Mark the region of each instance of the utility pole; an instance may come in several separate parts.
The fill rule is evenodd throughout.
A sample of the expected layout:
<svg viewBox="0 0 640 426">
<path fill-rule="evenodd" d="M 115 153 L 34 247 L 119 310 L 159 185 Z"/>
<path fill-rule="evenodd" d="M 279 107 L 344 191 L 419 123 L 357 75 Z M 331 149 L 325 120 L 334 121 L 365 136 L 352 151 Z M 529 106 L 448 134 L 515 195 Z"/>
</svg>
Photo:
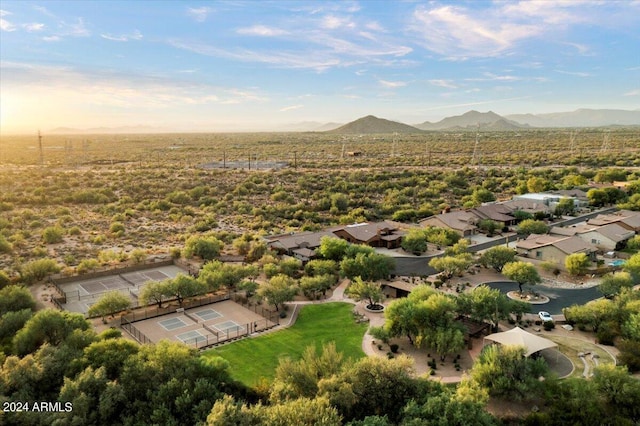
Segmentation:
<svg viewBox="0 0 640 426">
<path fill-rule="evenodd" d="M 43 149 L 42 140 L 42 136 L 40 130 L 38 130 L 38 135 L 39 149 L 40 165 L 44 165 Z"/>
</svg>

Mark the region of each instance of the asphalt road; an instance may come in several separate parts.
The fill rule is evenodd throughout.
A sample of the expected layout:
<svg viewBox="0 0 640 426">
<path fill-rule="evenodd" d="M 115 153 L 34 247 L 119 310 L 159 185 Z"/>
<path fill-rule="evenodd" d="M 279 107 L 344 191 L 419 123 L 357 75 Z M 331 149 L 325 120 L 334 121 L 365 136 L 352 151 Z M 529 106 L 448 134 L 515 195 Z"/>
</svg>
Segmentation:
<svg viewBox="0 0 640 426">
<path fill-rule="evenodd" d="M 553 315 L 558 315 L 562 314 L 562 309 L 575 304 L 581 305 L 598 298 L 602 297 L 602 294 L 598 291 L 597 287 L 593 287 L 581 289 L 571 289 L 550 287 L 539 284 L 533 287 L 524 286 L 523 290 L 531 289 L 543 295 L 548 296 L 550 300 L 547 304 L 531 305 L 531 312 L 536 313 L 539 311 L 546 311 Z M 514 282 L 492 282 L 485 285 L 499 290 L 506 294 L 508 291 L 518 290 L 518 285 Z"/>
</svg>

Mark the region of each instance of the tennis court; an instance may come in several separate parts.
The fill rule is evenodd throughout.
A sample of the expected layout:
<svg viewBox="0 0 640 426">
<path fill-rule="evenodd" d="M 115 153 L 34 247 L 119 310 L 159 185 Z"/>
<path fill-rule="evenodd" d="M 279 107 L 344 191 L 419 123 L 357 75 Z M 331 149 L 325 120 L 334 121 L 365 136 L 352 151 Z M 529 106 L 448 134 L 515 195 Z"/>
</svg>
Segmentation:
<svg viewBox="0 0 640 426">
<path fill-rule="evenodd" d="M 64 283 L 58 284 L 58 287 L 64 292 L 67 302 L 61 305 L 63 309 L 74 312 L 86 313 L 91 305 L 107 292 L 118 291 L 131 297 L 132 302 L 132 306 L 137 306 L 137 296 L 142 288 L 149 282 L 154 281 L 160 281 L 169 278 L 173 278 L 179 274 L 187 274 L 187 271 L 175 265 L 163 265 L 132 272 L 120 273 L 116 269 L 112 274 L 99 277 L 80 279 Z"/>
<path fill-rule="evenodd" d="M 198 330 L 192 330 L 175 336 L 184 343 L 189 344 L 195 344 L 207 340 L 207 335 L 203 334 Z"/>
<path fill-rule="evenodd" d="M 158 324 L 164 328 L 164 329 L 169 331 L 173 330 L 187 326 L 187 324 L 182 318 L 178 317 L 173 317 L 175 318 L 170 318 L 165 320 L 159 321 L 158 320 Z"/>
<path fill-rule="evenodd" d="M 158 317 L 137 321 L 133 323 L 138 330 L 154 343 L 164 339 L 178 341 L 197 347 L 202 347 L 226 340 L 240 337 L 268 329 L 275 325 L 258 314 L 230 300 L 226 300 L 208 305 L 187 309 L 178 308 L 175 312 Z"/>
<path fill-rule="evenodd" d="M 206 321 L 222 317 L 222 314 L 221 314 L 213 309 L 209 308 L 209 309 L 200 310 L 193 312 L 193 315 L 197 317 L 202 321 Z"/>
</svg>

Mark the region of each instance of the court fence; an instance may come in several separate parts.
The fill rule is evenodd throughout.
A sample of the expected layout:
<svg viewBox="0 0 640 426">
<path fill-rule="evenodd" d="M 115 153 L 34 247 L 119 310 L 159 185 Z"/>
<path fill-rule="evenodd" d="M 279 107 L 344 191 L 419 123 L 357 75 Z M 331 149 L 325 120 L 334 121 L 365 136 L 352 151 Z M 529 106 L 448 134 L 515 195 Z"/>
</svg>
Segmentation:
<svg viewBox="0 0 640 426">
<path fill-rule="evenodd" d="M 183 341 L 186 345 L 191 346 L 197 349 L 204 349 L 208 348 L 232 341 L 244 338 L 252 334 L 262 332 L 270 329 L 278 325 L 278 322 L 273 322 L 265 318 L 260 320 L 255 321 L 218 331 L 214 330 L 205 324 L 201 324 L 203 328 L 208 334 L 184 340 Z"/>
<path fill-rule="evenodd" d="M 170 314 L 180 311 L 197 323 L 201 325 L 206 334 L 186 340 L 183 342 L 198 349 L 204 349 L 227 342 L 243 338 L 255 333 L 263 332 L 279 325 L 279 312 L 272 311 L 260 305 L 248 303 L 242 296 L 235 293 L 228 292 L 223 294 L 209 294 L 182 301 L 182 306 L 176 307 L 175 301 L 166 301 L 167 305 L 161 308 L 157 306 L 149 306 L 137 309 L 120 316 L 120 327 L 129 333 L 135 339 L 142 344 L 153 342 L 136 327 L 133 323 Z M 259 320 L 221 330 L 216 330 L 186 313 L 185 309 L 189 309 L 212 304 L 227 300 L 231 300 L 245 308 L 251 310 L 264 318 Z"/>
</svg>

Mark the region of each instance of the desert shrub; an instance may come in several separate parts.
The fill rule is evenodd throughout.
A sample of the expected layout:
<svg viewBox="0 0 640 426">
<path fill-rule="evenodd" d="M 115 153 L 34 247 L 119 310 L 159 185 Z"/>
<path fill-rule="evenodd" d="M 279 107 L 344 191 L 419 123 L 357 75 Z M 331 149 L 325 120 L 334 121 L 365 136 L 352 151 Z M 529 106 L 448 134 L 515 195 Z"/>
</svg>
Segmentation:
<svg viewBox="0 0 640 426">
<path fill-rule="evenodd" d="M 81 274 L 84 273 L 97 269 L 100 265 L 99 261 L 95 259 L 85 259 L 81 261 L 77 267 L 77 272 Z"/>
<path fill-rule="evenodd" d="M 38 259 L 24 264 L 20 269 L 21 280 L 26 283 L 32 283 L 44 279 L 47 275 L 59 272 L 61 267 L 52 259 Z"/>
<path fill-rule="evenodd" d="M 43 230 L 42 235 L 43 241 L 47 244 L 51 244 L 58 243 L 62 242 L 65 233 L 64 229 L 58 226 L 54 226 L 52 227 L 48 227 Z"/>
<path fill-rule="evenodd" d="M 132 260 L 134 264 L 138 264 L 142 263 L 146 260 L 147 256 L 147 252 L 141 249 L 135 249 L 131 252 L 130 257 L 131 261 Z"/>
</svg>

